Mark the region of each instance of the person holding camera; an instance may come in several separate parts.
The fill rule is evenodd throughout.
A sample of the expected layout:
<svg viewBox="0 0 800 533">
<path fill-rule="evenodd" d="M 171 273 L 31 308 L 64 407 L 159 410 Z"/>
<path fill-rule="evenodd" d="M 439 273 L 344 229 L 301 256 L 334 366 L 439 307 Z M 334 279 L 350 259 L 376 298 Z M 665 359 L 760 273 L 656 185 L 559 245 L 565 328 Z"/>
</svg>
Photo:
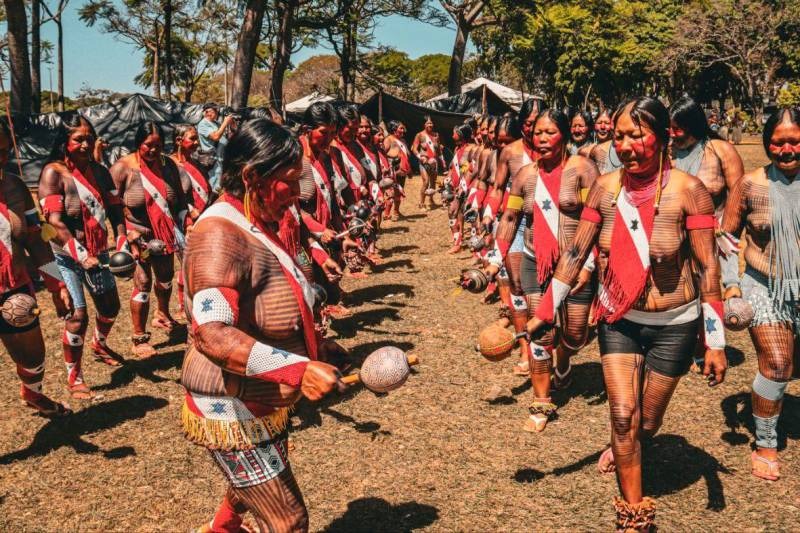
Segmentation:
<svg viewBox="0 0 800 533">
<path fill-rule="evenodd" d="M 219 188 L 222 170 L 222 159 L 228 140 L 228 134 L 232 131 L 235 115 L 227 115 L 219 122 L 219 112 L 215 104 L 205 104 L 203 108 L 203 118 L 197 125 L 197 131 L 199 135 L 200 149 L 197 154 L 198 161 L 207 168 L 211 189 L 216 192 Z"/>
</svg>

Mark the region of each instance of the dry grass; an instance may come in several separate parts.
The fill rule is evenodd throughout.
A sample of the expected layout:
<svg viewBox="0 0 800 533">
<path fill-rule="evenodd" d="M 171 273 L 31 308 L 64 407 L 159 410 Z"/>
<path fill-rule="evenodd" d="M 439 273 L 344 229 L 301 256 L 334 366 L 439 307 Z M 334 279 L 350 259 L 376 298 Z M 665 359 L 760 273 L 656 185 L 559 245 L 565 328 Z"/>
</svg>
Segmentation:
<svg viewBox="0 0 800 533">
<path fill-rule="evenodd" d="M 520 431 L 531 396 L 529 384 L 511 375 L 511 360 L 491 365 L 472 351 L 477 330 L 496 316 L 496 308 L 481 305 L 475 295 L 451 296 L 453 278 L 468 261 L 466 252 L 458 260 L 444 254 L 449 235 L 443 209 L 424 216 L 408 200 L 405 220 L 388 226 L 380 243 L 388 258 L 369 279 L 347 282 L 355 315 L 334 325 L 341 341 L 362 357 L 381 344 L 394 344 L 420 355 L 422 363 L 403 389 L 381 398 L 362 390 L 315 405 L 301 404 L 293 420 L 293 466 L 309 507 L 312 529 L 335 531 L 440 531 L 609 530 L 612 518 L 611 499 L 617 492 L 614 478 L 597 474 L 594 462 L 609 439 L 609 421 L 596 343 L 590 345 L 575 359 L 575 382 L 570 391 L 556 395 L 560 416 L 543 434 L 533 435 Z M 76 406 L 78 413 L 66 420 L 49 422 L 22 409 L 17 398 L 18 382 L 10 362 L 0 367 L 5 392 L 0 399 L 0 531 L 184 531 L 211 517 L 224 489 L 223 479 L 204 450 L 187 443 L 178 427 L 182 392 L 177 382 L 184 345 L 160 344 L 160 356 L 146 362 L 133 361 L 115 370 L 87 360 L 86 379 L 104 398 Z M 659 523 L 663 530 L 800 530 L 799 478 L 800 402 L 795 395 L 786 398 L 780 429 L 783 443 L 784 478 L 775 484 L 757 480 L 748 473 L 751 435 L 749 388 L 757 366 L 748 334 L 731 334 L 729 353 L 732 367 L 727 382 L 712 391 L 695 375 L 682 380 L 667 414 L 663 430 L 644 454 L 645 491 L 657 498 Z M 60 328 L 44 295 L 40 295 L 48 348 L 46 390 L 58 398 L 66 398 L 60 350 Z M 109 342 L 120 348 L 127 346 L 129 322 L 125 311 Z M 741 146 L 748 169 L 763 161 L 759 145 Z M 493 403 L 481 399 L 493 385 L 503 391 Z M 414 180 L 408 193 L 414 199 L 419 181 Z M 124 283 L 120 291 L 127 299 L 131 286 Z"/>
</svg>

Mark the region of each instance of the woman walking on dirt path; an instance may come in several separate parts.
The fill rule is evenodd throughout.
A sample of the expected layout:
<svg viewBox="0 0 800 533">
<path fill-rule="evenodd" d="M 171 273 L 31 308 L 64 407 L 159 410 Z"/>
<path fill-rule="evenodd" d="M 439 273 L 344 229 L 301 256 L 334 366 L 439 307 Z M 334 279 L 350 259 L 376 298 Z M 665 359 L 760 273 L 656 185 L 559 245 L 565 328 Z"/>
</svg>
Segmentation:
<svg viewBox="0 0 800 533">
<path fill-rule="evenodd" d="M 713 387 L 723 381 L 727 367 L 719 270 L 714 238 L 715 222 L 713 200 L 700 180 L 672 167 L 667 153 L 669 138 L 669 113 L 658 100 L 641 96 L 624 104 L 615 115 L 614 146 L 625 167 L 600 177 L 590 189 L 572 245 L 562 254 L 551 283 L 528 324 L 528 332 L 535 336 L 547 324 L 553 324 L 557 313 L 578 278 L 593 247 L 597 245 L 600 287 L 594 316 L 599 320 L 599 340 L 602 365 L 611 416 L 611 447 L 602 453 L 598 466 L 601 472 L 616 472 L 622 497 L 614 500 L 619 530 L 650 531 L 655 519 L 655 501 L 642 493 L 642 440 L 653 436 L 660 427 L 667 406 L 681 376 L 689 370 L 699 331 L 703 327 L 706 348 L 704 373 Z"/>
<path fill-rule="evenodd" d="M 500 217 L 505 207 L 513 180 L 521 168 L 534 162 L 538 155 L 533 146 L 533 125 L 538 114 L 546 107 L 541 99 L 530 99 L 523 102 L 517 117 L 517 126 L 521 137 L 510 143 L 499 153 L 494 179 L 494 188 L 488 196 L 483 216 L 483 227 L 492 227 Z M 514 328 L 517 333 L 523 332 L 528 318 L 527 304 L 523 294 L 520 279 L 520 267 L 522 258 L 525 221 L 521 221 L 505 258 L 504 271 L 500 273 L 500 280 L 506 273 L 510 286 L 512 306 L 510 310 Z M 529 361 L 530 355 L 528 343 L 520 339 L 520 358 L 513 370 L 515 375 L 529 377 Z"/>
<path fill-rule="evenodd" d="M 308 513 L 288 459 L 287 430 L 289 408 L 303 395 L 314 402 L 341 385 L 337 368 L 321 361 L 336 343 L 318 343 L 313 316 L 314 292 L 294 260 L 299 251 L 299 226 L 291 211 L 300 193 L 298 182 L 303 171 L 302 147 L 287 129 L 263 118 L 244 123 L 228 144 L 223 165 L 223 193 L 219 201 L 206 210 L 194 226 L 185 255 L 185 268 L 195 342 L 184 358 L 181 381 L 187 392 L 182 412 L 183 428 L 188 439 L 209 450 L 230 485 L 214 519 L 201 531 L 241 531 L 241 513 L 251 511 L 261 531 L 308 531 Z"/>
<path fill-rule="evenodd" d="M 442 148 L 439 142 L 439 134 L 435 129 L 434 122 L 427 114 L 424 118 L 424 129 L 417 133 L 412 143 L 411 152 L 415 154 L 419 160 L 420 164 L 420 174 L 423 182 L 420 188 L 419 207 L 421 209 L 430 210 L 433 206 L 433 195 L 432 191 L 436 189 L 436 180 L 439 173 L 439 161 L 442 156 Z"/>
<path fill-rule="evenodd" d="M 12 141 L 9 128 L 4 121 L 0 121 L 0 304 L 4 308 L 0 318 L 0 341 L 15 364 L 17 374 L 21 382 L 20 395 L 23 404 L 44 416 L 52 418 L 72 413 L 67 406 L 46 396 L 42 390 L 45 370 L 45 347 L 38 315 L 33 307 L 35 295 L 33 284 L 29 273 L 29 261 L 41 275 L 50 294 L 59 318 L 65 318 L 73 312 L 73 305 L 54 258 L 52 250 L 42 238 L 39 214 L 30 192 L 20 177 L 2 170 L 8 163 L 10 146 Z M 15 305 L 15 301 L 22 299 L 21 305 Z"/>
<path fill-rule="evenodd" d="M 742 296 L 752 305 L 755 315 L 749 330 L 758 358 L 758 370 L 752 386 L 752 408 L 755 425 L 755 450 L 751 456 L 753 476 L 772 481 L 781 477 L 777 451 L 778 441 L 777 426 L 788 381 L 798 374 L 798 335 L 800 331 L 800 254 L 798 247 L 800 237 L 800 112 L 798 108 L 778 110 L 766 123 L 763 134 L 764 149 L 771 162 L 766 166 L 747 173 L 731 191 L 723 216 L 722 231 L 738 236 L 746 227 L 745 270 L 741 280 L 741 291 L 734 289 L 727 296 Z"/>
<path fill-rule="evenodd" d="M 702 108 L 691 97 L 683 97 L 675 102 L 670 108 L 671 155 L 676 168 L 699 178 L 711 195 L 714 205 L 716 222 L 719 227 L 729 193 L 744 174 L 744 168 L 742 160 L 735 148 L 729 143 L 718 138 L 711 130 Z M 738 286 L 738 270 L 737 241 L 722 233 L 717 238 L 721 267 L 721 280 L 727 296 L 728 292 Z M 693 368 L 697 372 L 702 372 L 702 346 L 700 338 Z"/>
<path fill-rule="evenodd" d="M 160 127 L 152 122 L 143 122 L 134 135 L 135 152 L 118 160 L 110 170 L 116 188 L 125 208 L 126 224 L 132 253 L 137 260 L 130 303 L 133 328 L 131 353 L 140 358 L 150 358 L 157 352 L 150 343 L 150 334 L 146 329 L 149 306 L 150 289 L 154 289 L 158 306 L 151 325 L 172 334 L 181 326 L 170 314 L 169 306 L 174 270 L 173 256 L 185 247 L 183 225 L 187 212 L 187 201 L 183 193 L 178 167 L 172 159 L 163 156 L 163 133 Z"/>
<path fill-rule="evenodd" d="M 410 157 L 411 153 L 404 138 L 406 133 L 406 126 L 401 122 L 392 120 L 387 125 L 388 134 L 384 140 L 384 149 L 394 171 L 397 191 L 398 193 L 392 203 L 393 212 L 391 216 L 391 221 L 397 221 L 400 217 L 400 206 L 404 193 L 404 189 L 407 178 L 411 176 L 412 170 Z"/>
<path fill-rule="evenodd" d="M 38 191 L 46 222 L 55 229 L 55 234 L 50 242 L 59 270 L 73 301 L 75 311 L 64 323 L 62 343 L 70 394 L 77 399 L 90 399 L 94 395 L 84 380 L 82 370 L 83 347 L 89 320 L 86 298 L 84 292 L 84 285 L 96 307 L 95 327 L 91 347 L 96 359 L 110 366 L 119 366 L 123 358 L 105 343 L 120 309 L 120 300 L 114 276 L 104 265 L 109 261 L 106 219 L 110 220 L 115 236 L 117 250 L 128 249 L 122 205 L 109 171 L 103 166 L 92 159 L 96 134 L 89 120 L 77 115 L 60 129 L 49 161 L 42 170 Z"/>
<path fill-rule="evenodd" d="M 563 112 L 556 110 L 545 110 L 536 117 L 533 130 L 533 144 L 538 156 L 536 163 L 523 167 L 513 180 L 511 192 L 497 231 L 495 248 L 488 257 L 490 264 L 486 271 L 493 277 L 500 269 L 521 223 L 524 231 L 524 251 L 520 266 L 522 290 L 529 310 L 536 309 L 551 282 L 553 270 L 563 252 L 573 241 L 586 194 L 597 177 L 596 167 L 589 159 L 578 155 L 569 156 L 567 145 L 570 133 L 569 121 Z M 558 332 L 552 330 L 530 345 L 531 359 L 528 363 L 534 392 L 534 400 L 524 427 L 526 431 L 542 431 L 557 409 L 550 396 L 552 369 L 554 373 L 554 387 L 562 390 L 571 382 L 569 359 L 586 341 L 590 305 L 593 297 L 592 279 L 595 258 L 591 258 L 581 271 L 578 282 L 567 301 Z M 557 367 L 552 365 L 552 355 L 557 352 Z"/>
<path fill-rule="evenodd" d="M 173 145 L 176 151 L 169 156 L 175 163 L 179 171 L 181 184 L 184 196 L 187 200 L 188 216 L 186 220 L 186 228 L 187 232 L 207 206 L 211 205 L 217 197 L 210 186 L 208 174 L 194 157 L 199 145 L 199 136 L 195 126 L 188 124 L 180 124 L 175 127 L 173 139 Z M 178 310 L 175 318 L 179 320 L 185 320 L 184 283 L 182 267 L 176 275 Z M 182 265 L 182 254 L 177 256 Z"/>
</svg>

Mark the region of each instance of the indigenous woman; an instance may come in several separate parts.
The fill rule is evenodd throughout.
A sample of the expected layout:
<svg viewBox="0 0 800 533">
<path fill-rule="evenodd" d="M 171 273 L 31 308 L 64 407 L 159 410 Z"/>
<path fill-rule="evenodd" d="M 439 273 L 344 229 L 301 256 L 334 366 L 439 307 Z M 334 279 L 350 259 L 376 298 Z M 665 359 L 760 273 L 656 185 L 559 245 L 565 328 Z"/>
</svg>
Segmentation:
<svg viewBox="0 0 800 533">
<path fill-rule="evenodd" d="M 699 331 L 702 326 L 706 345 L 704 373 L 712 386 L 722 382 L 727 368 L 718 262 L 715 254 L 713 201 L 700 180 L 672 167 L 667 153 L 669 137 L 669 114 L 659 100 L 641 97 L 624 104 L 615 115 L 615 148 L 625 168 L 599 177 L 589 192 L 574 239 L 561 256 L 556 271 L 527 328 L 530 334 L 555 321 L 556 314 L 579 276 L 594 244 L 599 247 L 600 287 L 595 315 L 599 320 L 599 338 L 602 366 L 611 415 L 611 447 L 601 455 L 599 466 L 602 472 L 616 471 L 622 498 L 616 498 L 617 526 L 620 530 L 650 531 L 655 517 L 655 502 L 642 494 L 641 439 L 654 435 L 660 426 L 669 401 L 681 376 L 688 372 Z"/>
<path fill-rule="evenodd" d="M 258 119 L 244 123 L 230 140 L 225 153 L 222 184 L 224 192 L 218 201 L 204 212 L 194 226 L 185 255 L 185 270 L 195 342 L 184 358 L 181 381 L 187 392 L 182 413 L 183 429 L 190 440 L 208 449 L 230 485 L 224 499 L 209 528 L 213 531 L 240 531 L 242 512 L 251 511 L 261 531 L 308 531 L 308 518 L 305 504 L 288 460 L 287 427 L 289 408 L 303 395 L 315 402 L 340 384 L 335 367 L 317 360 L 333 343 L 318 344 L 313 321 L 313 290 L 293 259 L 298 251 L 299 227 L 291 210 L 299 196 L 299 179 L 303 171 L 302 148 L 288 130 L 268 120 Z"/>
<path fill-rule="evenodd" d="M 568 147 L 569 155 L 579 155 L 587 156 L 595 144 L 592 140 L 593 136 L 594 125 L 591 113 L 585 110 L 577 110 L 570 116 L 570 141 Z"/>
<path fill-rule="evenodd" d="M 8 162 L 11 137 L 8 127 L 4 121 L 0 121 L 0 304 L 13 305 L 13 299 L 18 298 L 20 294 L 36 298 L 29 272 L 28 260 L 39 271 L 51 296 L 58 316 L 64 318 L 73 312 L 72 301 L 55 262 L 52 251 L 42 238 L 38 211 L 27 187 L 19 177 L 3 170 Z M 43 393 L 43 383 L 45 368 L 45 347 L 38 316 L 34 315 L 34 310 L 22 308 L 18 310 L 26 319 L 27 324 L 16 323 L 12 317 L 0 316 L 0 340 L 16 366 L 17 374 L 21 382 L 21 399 L 25 405 L 48 417 L 65 415 L 71 412 L 68 407 L 51 399 Z"/>
<path fill-rule="evenodd" d="M 462 240 L 463 216 L 462 205 L 466 197 L 470 178 L 471 168 L 469 157 L 474 146 L 472 142 L 472 130 L 468 124 L 461 124 L 453 128 L 454 154 L 450 167 L 447 186 L 454 196 L 450 203 L 448 210 L 449 224 L 452 236 L 453 245 L 447 253 L 452 254 L 457 253 L 461 250 Z"/>
<path fill-rule="evenodd" d="M 356 140 L 358 130 L 360 123 L 360 116 L 355 106 L 349 105 L 338 109 L 338 130 L 336 139 L 331 143 L 330 154 L 335 164 L 347 181 L 350 194 L 345 194 L 346 190 L 339 190 L 344 204 L 342 208 L 346 208 L 359 202 L 362 197 L 367 194 L 369 185 L 367 181 L 370 176 L 365 170 L 361 161 L 363 156 Z"/>
<path fill-rule="evenodd" d="M 433 196 L 428 192 L 436 188 L 436 181 L 439 171 L 439 159 L 442 154 L 442 150 L 439 140 L 438 134 L 435 130 L 433 121 L 430 116 L 425 115 L 424 120 L 424 129 L 415 135 L 411 148 L 411 152 L 415 154 L 419 160 L 420 164 L 420 172 L 422 179 L 422 183 L 420 189 L 419 208 L 429 210 L 432 208 Z"/>
<path fill-rule="evenodd" d="M 603 106 L 598 113 L 598 114 L 594 121 L 594 133 L 596 141 L 598 144 L 607 142 L 611 140 L 613 135 L 613 128 L 611 112 L 609 109 Z"/>
<path fill-rule="evenodd" d="M 362 115 L 357 136 L 357 142 L 363 155 L 362 165 L 369 175 L 369 198 L 372 203 L 370 224 L 376 233 L 380 228 L 383 213 L 384 195 L 380 185 L 387 163 L 385 157 L 381 155 L 383 137 L 380 138 L 380 147 L 373 134 L 378 129 L 373 126 L 371 120 L 366 115 Z M 367 251 L 369 260 L 376 264 L 380 262 L 381 258 L 377 250 L 376 238 L 372 238 L 369 243 L 369 247 Z"/>
<path fill-rule="evenodd" d="M 521 285 L 530 310 L 538 306 L 547 287 L 551 284 L 554 267 L 574 238 L 582 207 L 584 194 L 597 178 L 597 170 L 593 163 L 583 156 L 568 154 L 567 143 L 570 132 L 569 121 L 563 112 L 556 110 L 546 110 L 539 113 L 534 125 L 533 136 L 534 147 L 539 155 L 537 162 L 522 169 L 513 180 L 512 189 L 497 231 L 495 250 L 489 257 L 489 274 L 494 276 L 498 272 L 517 232 L 517 225 L 524 219 L 524 251 L 521 263 Z M 579 283 L 567 301 L 562 314 L 559 335 L 552 330 L 529 346 L 532 352 L 530 365 L 534 399 L 525 428 L 529 431 L 542 431 L 557 409 L 550 398 L 550 375 L 552 355 L 558 348 L 558 365 L 555 369 L 555 386 L 560 389 L 568 384 L 570 371 L 569 359 L 586 341 L 588 317 L 593 294 L 590 282 L 595 263 L 591 259 L 581 271 Z"/>
<path fill-rule="evenodd" d="M 734 186 L 726 203 L 722 226 L 725 232 L 737 235 L 746 227 L 745 271 L 741 281 L 741 292 L 756 313 L 749 330 L 758 358 L 758 369 L 752 388 L 752 408 L 755 425 L 755 449 L 751 457 L 753 475 L 766 480 L 776 480 L 781 476 L 777 450 L 777 426 L 786 387 L 793 374 L 797 374 L 798 336 L 800 329 L 800 285 L 800 253 L 797 246 L 800 241 L 800 116 L 800 109 L 781 109 L 770 117 L 763 128 L 763 147 L 771 161 L 768 165 L 748 173 Z M 736 289 L 729 291 L 728 296 L 742 296 Z"/>
<path fill-rule="evenodd" d="M 394 171 L 398 195 L 397 193 L 393 201 L 393 213 L 391 219 L 394 221 L 399 220 L 400 214 L 400 204 L 403 196 L 406 179 L 411 175 L 412 171 L 410 156 L 410 151 L 404 139 L 406 132 L 406 126 L 401 122 L 392 120 L 387 125 L 388 134 L 384 140 L 384 149 Z"/>
<path fill-rule="evenodd" d="M 503 211 L 514 178 L 521 168 L 534 162 L 538 156 L 533 147 L 533 127 L 536 116 L 545 108 L 544 101 L 537 99 L 530 99 L 523 102 L 516 120 L 522 137 L 510 143 L 499 154 L 494 179 L 494 188 L 487 199 L 483 217 L 483 227 L 491 227 Z M 522 260 L 524 229 L 527 225 L 527 221 L 521 220 L 505 259 L 504 268 L 498 276 L 501 281 L 506 274 L 509 280 L 512 297 L 510 300 L 513 304 L 510 310 L 514 327 L 517 333 L 523 332 L 528 316 L 527 304 L 523 294 L 520 279 L 520 265 Z M 529 376 L 529 344 L 520 339 L 520 360 L 514 367 L 514 375 Z"/>
<path fill-rule="evenodd" d="M 149 294 L 155 277 L 155 292 L 158 307 L 151 325 L 171 333 L 179 324 L 170 316 L 169 305 L 174 270 L 173 255 L 184 248 L 184 237 L 179 225 L 183 223 L 187 212 L 187 202 L 183 193 L 178 167 L 172 159 L 163 156 L 163 134 L 161 128 L 153 122 L 144 122 L 137 129 L 134 136 L 135 152 L 118 160 L 110 170 L 125 209 L 126 225 L 132 253 L 137 260 L 130 305 L 133 326 L 132 353 L 139 358 L 152 357 L 156 352 L 149 342 L 151 334 L 145 330 L 149 307 Z"/>
<path fill-rule="evenodd" d="M 119 366 L 121 357 L 107 345 L 106 341 L 120 308 L 120 302 L 114 277 L 103 265 L 108 263 L 108 238 L 105 219 L 109 219 L 117 240 L 117 249 L 127 248 L 127 241 L 121 202 L 108 170 L 93 160 L 93 154 L 96 135 L 92 126 L 83 116 L 77 115 L 59 131 L 50 159 L 42 171 L 38 188 L 40 200 L 46 220 L 56 231 L 50 242 L 57 265 L 73 302 L 75 311 L 65 322 L 62 343 L 70 394 L 77 399 L 92 398 L 92 392 L 83 379 L 82 362 L 84 339 L 89 324 L 84 284 L 96 307 L 95 327 L 91 345 L 95 358 L 111 366 Z"/>
<path fill-rule="evenodd" d="M 596 164 L 601 175 L 620 169 L 623 165 L 616 151 L 614 143 L 612 142 L 613 134 L 613 116 L 608 119 L 608 110 L 603 110 L 598 116 L 596 126 L 600 124 L 600 129 L 596 128 L 598 144 L 593 147 L 590 151 L 589 156 Z"/>
<path fill-rule="evenodd" d="M 182 190 L 187 202 L 188 212 L 186 223 L 187 231 L 208 205 L 212 204 L 215 197 L 211 188 L 207 174 L 202 165 L 194 159 L 194 155 L 199 146 L 199 137 L 195 126 L 187 124 L 180 124 L 175 127 L 173 141 L 175 151 L 170 157 L 175 163 L 179 171 Z M 184 285 L 183 272 L 179 271 L 177 277 L 177 294 L 179 313 L 177 317 L 185 320 Z"/>
<path fill-rule="evenodd" d="M 345 230 L 344 220 L 336 194 L 337 187 L 343 190 L 348 187 L 342 176 L 334 171 L 333 163 L 328 153 L 330 145 L 336 134 L 338 116 L 334 107 L 327 102 L 316 102 L 305 111 L 302 122 L 300 141 L 303 151 L 302 165 L 304 169 L 299 181 L 300 192 L 299 201 L 300 213 L 303 224 L 319 242 L 312 245 L 310 250 L 315 270 L 314 278 L 319 280 L 326 290 L 329 300 L 334 304 L 327 306 L 327 312 L 336 319 L 350 315 L 348 311 L 341 303 L 343 296 L 339 283 L 342 273 L 340 266 L 342 250 L 351 246 L 358 246 L 348 237 L 338 241 L 336 235 Z"/>
</svg>

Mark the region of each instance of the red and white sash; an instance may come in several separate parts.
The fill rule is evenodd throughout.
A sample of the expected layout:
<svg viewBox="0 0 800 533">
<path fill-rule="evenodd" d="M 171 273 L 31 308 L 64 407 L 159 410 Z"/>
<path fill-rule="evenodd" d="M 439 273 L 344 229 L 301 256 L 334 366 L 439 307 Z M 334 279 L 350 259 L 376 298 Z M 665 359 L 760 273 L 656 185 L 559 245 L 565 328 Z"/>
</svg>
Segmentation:
<svg viewBox="0 0 800 533">
<path fill-rule="evenodd" d="M 404 141 L 396 137 L 395 136 L 395 141 L 400 151 L 400 169 L 410 175 L 411 169 L 410 158 L 410 154 L 409 150 Z"/>
<path fill-rule="evenodd" d="M 365 159 L 362 159 L 362 163 L 366 166 L 365 170 L 368 170 L 374 178 L 376 180 L 380 180 L 377 156 L 367 147 L 359 141 L 357 141 L 365 155 Z"/>
<path fill-rule="evenodd" d="M 184 237 L 173 218 L 167 202 L 167 194 L 166 185 L 163 179 L 155 175 L 149 167 L 139 159 L 140 175 L 145 195 L 145 204 L 154 237 L 166 243 L 166 253 L 172 253 L 184 247 Z"/>
<path fill-rule="evenodd" d="M 461 164 L 461 159 L 467 146 L 463 145 L 456 149 L 451 164 L 451 185 L 454 189 L 459 188 L 466 193 L 468 190 L 468 185 L 465 178 L 462 173 Z"/>
<path fill-rule="evenodd" d="M 542 285 L 551 276 L 555 265 L 559 257 L 559 250 L 558 235 L 560 214 L 559 201 L 563 164 L 559 164 L 550 174 L 539 166 L 534 194 L 533 217 L 533 250 L 536 258 L 537 274 L 537 281 Z"/>
<path fill-rule="evenodd" d="M 84 233 L 85 247 L 89 256 L 96 257 L 107 248 L 106 214 L 99 188 L 91 172 L 91 168 L 87 168 L 87 175 L 83 174 L 78 168 L 73 166 L 71 172 L 81 205 L 81 211 L 84 227 Z"/>
<path fill-rule="evenodd" d="M 434 144 L 431 138 L 426 133 L 422 133 L 424 139 L 423 143 L 425 147 L 428 159 L 435 159 L 437 155 L 437 152 Z"/>
<path fill-rule="evenodd" d="M 322 226 L 327 227 L 331 217 L 330 213 L 332 208 L 331 197 L 330 183 L 327 177 L 327 173 L 321 161 L 315 158 L 310 160 L 310 164 L 313 178 L 316 187 L 317 193 L 316 209 L 315 218 Z"/>
<path fill-rule="evenodd" d="M 16 280 L 13 269 L 13 257 L 12 228 L 8 209 L 2 189 L 2 184 L 0 184 L 0 291 L 4 292 L 17 287 L 22 280 Z"/>
<path fill-rule="evenodd" d="M 206 179 L 198 168 L 190 160 L 185 160 L 181 163 L 189 176 L 191 183 L 192 195 L 194 208 L 201 212 L 203 211 L 208 203 L 210 192 L 210 188 Z"/>
<path fill-rule="evenodd" d="M 364 181 L 364 178 L 361 171 L 358 167 L 358 160 L 355 156 L 343 142 L 337 146 L 342 154 L 342 160 L 350 182 L 356 187 L 353 188 L 358 189 Z"/>
<path fill-rule="evenodd" d="M 226 194 L 221 200 L 215 203 L 205 211 L 199 220 L 206 218 L 217 217 L 230 221 L 247 234 L 251 235 L 263 245 L 279 262 L 296 298 L 301 314 L 303 331 L 309 358 L 313 360 L 317 360 L 317 339 L 314 324 L 313 314 L 314 296 L 313 290 L 293 258 L 286 252 L 273 231 L 263 228 L 256 222 L 248 220 L 243 211 L 243 206 L 239 200 Z"/>
<path fill-rule="evenodd" d="M 648 199 L 637 208 L 630 201 L 624 185 L 618 197 L 611 242 L 607 272 L 597 300 L 598 318 L 603 318 L 610 323 L 622 318 L 643 293 L 651 268 L 649 249 L 649 243 L 652 233 L 655 214 L 654 199 Z"/>
</svg>

